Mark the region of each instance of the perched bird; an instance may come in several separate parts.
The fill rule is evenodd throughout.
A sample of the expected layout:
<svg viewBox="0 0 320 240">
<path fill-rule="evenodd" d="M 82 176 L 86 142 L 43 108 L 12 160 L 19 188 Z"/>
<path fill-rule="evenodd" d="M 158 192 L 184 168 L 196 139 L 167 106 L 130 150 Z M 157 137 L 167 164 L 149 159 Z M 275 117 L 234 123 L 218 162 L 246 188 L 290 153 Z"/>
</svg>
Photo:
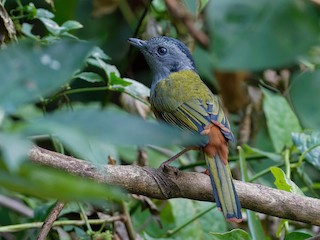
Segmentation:
<svg viewBox="0 0 320 240">
<path fill-rule="evenodd" d="M 204 84 L 197 72 L 195 64 L 189 49 L 180 41 L 173 38 L 162 36 L 145 41 L 137 38 L 130 38 L 129 42 L 140 50 L 144 56 L 153 74 L 150 98 L 151 107 L 157 118 L 186 129 L 192 130 L 204 135 L 208 135 L 208 142 L 199 146 L 204 153 L 213 189 L 213 193 L 217 206 L 223 213 L 226 219 L 231 222 L 241 222 L 242 220 L 240 203 L 233 183 L 228 161 L 228 141 L 234 141 L 234 137 L 230 129 L 230 125 L 224 112 L 219 98 L 211 92 L 209 88 Z"/>
</svg>

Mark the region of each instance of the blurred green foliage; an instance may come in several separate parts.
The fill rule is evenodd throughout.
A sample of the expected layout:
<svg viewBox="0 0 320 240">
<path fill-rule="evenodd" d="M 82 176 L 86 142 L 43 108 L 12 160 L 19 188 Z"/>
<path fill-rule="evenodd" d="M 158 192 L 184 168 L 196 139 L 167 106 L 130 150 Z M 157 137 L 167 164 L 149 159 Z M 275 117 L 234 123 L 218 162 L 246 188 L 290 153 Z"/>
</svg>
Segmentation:
<svg viewBox="0 0 320 240">
<path fill-rule="evenodd" d="M 156 200 L 141 196 L 127 196 L 120 189 L 31 164 L 27 157 L 29 149 L 35 144 L 64 154 L 76 156 L 91 162 L 98 168 L 111 156 L 119 164 L 131 164 L 136 162 L 156 167 L 179 150 L 177 146 L 193 144 L 201 140 L 189 133 L 155 122 L 148 103 L 150 72 L 141 54 L 130 48 L 126 39 L 135 36 L 147 39 L 161 34 L 181 39 L 193 50 L 197 67 L 202 78 L 214 92 L 221 93 L 224 101 L 242 102 L 238 95 L 231 94 L 233 90 L 245 91 L 245 103 L 230 114 L 231 124 L 242 148 L 231 147 L 230 161 L 236 177 L 245 181 L 258 183 L 299 194 L 318 198 L 320 182 L 319 92 L 320 88 L 319 71 L 319 10 L 316 3 L 301 0 L 259 1 L 222 0 L 172 1 L 176 7 L 171 9 L 164 0 L 142 1 L 101 1 L 80 0 L 32 1 L 13 0 L 0 2 L 0 84 L 0 198 L 16 200 L 35 215 L 30 216 L 16 206 L 0 201 L 0 238 L 9 239 L 35 238 L 38 232 L 33 229 L 33 223 L 44 220 L 57 199 L 68 202 L 56 222 L 59 226 L 50 231 L 48 239 L 126 239 L 134 233 L 145 239 L 305 239 L 319 233 L 312 226 L 278 219 L 248 211 L 244 222 L 240 225 L 229 225 L 213 204 L 186 199 Z M 205 164 L 198 152 L 189 152 L 174 163 L 178 168 L 202 171 Z M 230 78 L 241 71 L 246 73 L 241 81 Z M 200 33 L 207 35 L 209 42 L 201 41 Z M 221 72 L 233 73 L 224 78 L 218 77 Z M 119 218 L 113 221 L 103 220 L 114 216 Z M 77 225 L 75 221 L 85 219 L 84 224 Z"/>
</svg>

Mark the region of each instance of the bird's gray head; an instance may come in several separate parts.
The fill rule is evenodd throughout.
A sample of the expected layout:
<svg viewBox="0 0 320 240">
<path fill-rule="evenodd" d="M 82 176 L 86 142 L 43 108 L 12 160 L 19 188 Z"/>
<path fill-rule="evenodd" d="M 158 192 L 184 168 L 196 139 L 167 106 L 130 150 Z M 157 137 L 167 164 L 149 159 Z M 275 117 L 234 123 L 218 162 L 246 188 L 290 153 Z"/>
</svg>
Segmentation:
<svg viewBox="0 0 320 240">
<path fill-rule="evenodd" d="M 196 71 L 195 63 L 189 50 L 183 43 L 176 39 L 168 37 L 163 36 L 161 37 L 156 37 L 146 41 L 135 38 L 129 38 L 129 42 L 134 46 L 140 49 L 153 73 L 154 78 L 154 82 L 157 82 L 168 77 L 169 74 L 183 70 L 191 70 Z"/>
</svg>

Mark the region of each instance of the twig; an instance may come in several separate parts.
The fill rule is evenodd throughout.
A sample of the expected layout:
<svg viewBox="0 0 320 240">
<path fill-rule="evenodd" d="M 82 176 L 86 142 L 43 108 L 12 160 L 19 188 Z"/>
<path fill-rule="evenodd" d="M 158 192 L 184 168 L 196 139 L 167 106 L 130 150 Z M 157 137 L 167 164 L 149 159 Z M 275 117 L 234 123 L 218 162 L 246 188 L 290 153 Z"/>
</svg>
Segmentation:
<svg viewBox="0 0 320 240">
<path fill-rule="evenodd" d="M 63 208 L 64 208 L 65 204 L 64 202 L 57 201 L 54 207 L 50 212 L 42 226 L 40 231 L 37 237 L 37 240 L 45 240 L 49 232 L 58 216 Z"/>
<path fill-rule="evenodd" d="M 149 0 L 147 4 L 147 6 L 145 6 L 145 8 L 143 12 L 143 13 L 139 19 L 138 23 L 134 32 L 133 36 L 137 36 L 143 21 L 145 18 L 147 14 L 151 4 L 152 0 Z M 131 49 L 131 44 L 130 47 Z"/>
<path fill-rule="evenodd" d="M 122 201 L 121 203 L 123 214 L 125 220 L 124 223 L 126 227 L 129 238 L 133 240 L 136 239 L 136 234 L 133 226 L 132 223 L 129 211 L 126 202 Z"/>
<path fill-rule="evenodd" d="M 33 210 L 22 203 L 14 199 L 10 198 L 6 196 L 0 195 L 0 205 L 11 209 L 28 217 L 33 217 Z"/>
<path fill-rule="evenodd" d="M 130 7 L 128 1 L 121 0 L 117 2 L 120 10 L 122 13 L 123 18 L 124 18 L 129 26 L 133 28 L 132 26 L 135 21 L 136 23 L 136 17 L 134 13 Z"/>
<path fill-rule="evenodd" d="M 40 228 L 43 224 L 43 222 L 32 222 L 30 223 L 19 224 L 4 226 L 0 226 L 0 232 L 14 232 L 21 231 L 32 228 Z M 53 224 L 53 227 L 64 226 L 69 225 L 78 226 L 82 226 L 86 224 L 87 223 L 83 220 L 63 220 L 59 221 L 55 221 Z M 122 216 L 113 216 L 106 219 L 105 218 L 101 219 L 89 219 L 88 222 L 91 225 L 100 225 L 108 222 L 120 221 L 122 220 Z"/>
<path fill-rule="evenodd" d="M 93 231 L 90 224 L 89 225 L 88 218 L 84 209 L 81 203 L 78 202 L 78 205 L 80 209 L 81 215 L 82 220 L 84 220 L 86 224 L 86 226 L 90 234 L 89 235 L 93 233 Z"/>
<path fill-rule="evenodd" d="M 160 188 L 150 171 L 140 167 L 132 165 L 123 166 L 109 165 L 102 167 L 97 170 L 91 163 L 40 148 L 35 147 L 30 150 L 29 157 L 33 162 L 64 170 L 70 173 L 78 175 L 98 181 L 121 187 L 129 192 L 159 199 L 166 199 L 163 193 L 163 189 Z M 267 187 L 257 184 L 241 182 L 242 181 L 234 181 L 242 207 L 255 211 L 282 218 L 308 223 L 320 226 L 320 200 L 313 198 L 298 195 L 288 192 Z M 179 171 L 174 177 L 163 175 L 162 177 L 174 185 L 175 189 L 167 189 L 169 193 L 169 198 L 185 198 L 206 201 L 214 201 L 209 177 L 205 174 L 192 172 L 183 172 Z"/>
</svg>

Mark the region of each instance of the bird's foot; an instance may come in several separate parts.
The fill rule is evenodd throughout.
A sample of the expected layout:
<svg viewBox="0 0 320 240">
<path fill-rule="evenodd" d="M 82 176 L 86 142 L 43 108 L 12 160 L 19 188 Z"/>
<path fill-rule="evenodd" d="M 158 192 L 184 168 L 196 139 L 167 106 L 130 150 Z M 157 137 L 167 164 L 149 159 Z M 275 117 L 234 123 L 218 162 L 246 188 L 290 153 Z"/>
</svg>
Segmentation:
<svg viewBox="0 0 320 240">
<path fill-rule="evenodd" d="M 209 177 L 210 175 L 210 173 L 208 169 L 206 169 L 206 170 L 201 173 L 208 175 Z"/>
<path fill-rule="evenodd" d="M 178 176 L 180 171 L 176 168 L 165 164 L 161 164 L 161 165 L 158 169 L 154 169 L 145 167 L 143 169 L 154 178 L 160 189 L 164 197 L 164 198 L 168 199 L 173 197 L 178 194 L 180 190 L 178 186 L 175 182 L 175 180 Z"/>
<path fill-rule="evenodd" d="M 159 170 L 166 174 L 173 175 L 178 175 L 179 169 L 175 167 L 171 166 L 166 162 L 168 161 L 163 162 L 159 167 Z"/>
</svg>

